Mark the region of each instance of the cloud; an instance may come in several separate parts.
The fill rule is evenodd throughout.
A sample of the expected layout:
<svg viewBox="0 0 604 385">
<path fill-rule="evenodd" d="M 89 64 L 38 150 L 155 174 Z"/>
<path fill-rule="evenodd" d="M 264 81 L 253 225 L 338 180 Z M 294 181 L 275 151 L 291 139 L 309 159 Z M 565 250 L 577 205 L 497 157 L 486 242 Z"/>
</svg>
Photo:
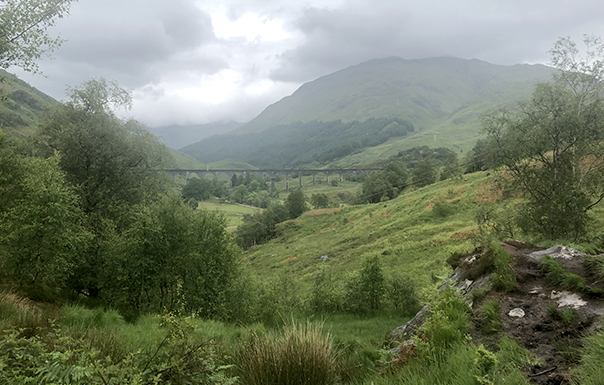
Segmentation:
<svg viewBox="0 0 604 385">
<path fill-rule="evenodd" d="M 349 0 L 342 8 L 332 9 L 313 7 L 305 9 L 292 26 L 304 36 L 302 43 L 279 54 L 280 66 L 270 74 L 273 80 L 300 82 L 320 76 L 357 63 L 380 57 L 399 56 L 408 59 L 442 56 L 453 56 L 463 58 L 477 58 L 497 64 L 508 65 L 525 62 L 547 62 L 547 50 L 559 37 L 567 34 L 602 33 L 604 29 L 600 23 L 604 4 L 596 1 L 532 1 L 528 3 L 524 1 L 490 2 L 468 0 L 452 2 L 436 0 L 427 0 L 422 2 L 356 1 Z"/>
<path fill-rule="evenodd" d="M 71 15 L 58 21 L 51 34 L 59 34 L 68 41 L 54 54 L 54 60 L 41 60 L 40 65 L 47 78 L 17 72 L 25 81 L 56 98 L 63 98 L 66 86 L 77 86 L 92 77 L 103 77 L 133 91 L 135 96 L 134 117 L 151 125 L 181 123 L 203 123 L 231 118 L 241 121 L 250 120 L 265 107 L 289 94 L 303 83 L 367 60 L 398 55 L 407 59 L 446 56 L 481 59 L 496 64 L 547 63 L 547 51 L 560 36 L 570 35 L 577 41 L 584 33 L 604 36 L 604 2 L 593 0 L 517 0 L 497 1 L 471 0 L 429 0 L 410 2 L 395 0 L 144 0 L 81 0 L 73 4 Z"/>
</svg>

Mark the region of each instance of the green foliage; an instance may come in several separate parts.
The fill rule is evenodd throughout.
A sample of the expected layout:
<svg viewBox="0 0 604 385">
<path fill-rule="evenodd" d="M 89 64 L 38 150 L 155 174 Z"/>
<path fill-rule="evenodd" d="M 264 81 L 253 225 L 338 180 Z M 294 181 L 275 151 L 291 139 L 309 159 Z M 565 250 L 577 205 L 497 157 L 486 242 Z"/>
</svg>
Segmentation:
<svg viewBox="0 0 604 385">
<path fill-rule="evenodd" d="M 119 233 L 128 227 L 139 205 L 144 205 L 156 199 L 170 189 L 166 176 L 156 172 L 167 162 L 168 156 L 165 146 L 139 123 L 133 120 L 124 120 L 117 117 L 110 108 L 129 107 L 131 103 L 131 95 L 114 83 L 109 83 L 102 79 L 93 79 L 76 88 L 69 90 L 70 100 L 57 105 L 50 110 L 37 135 L 41 153 L 47 156 L 59 155 L 59 165 L 64 173 L 67 185 L 72 187 L 77 195 L 80 208 L 85 217 L 84 224 L 93 237 L 82 256 L 72 268 L 68 286 L 74 292 L 95 298 L 100 296 L 104 283 L 101 279 L 108 276 L 105 268 L 113 244 Z"/>
<path fill-rule="evenodd" d="M 316 194 L 312 194 L 310 200 L 311 205 L 316 209 L 327 208 L 329 205 L 329 198 L 326 194 L 322 193 L 318 193 Z"/>
<path fill-rule="evenodd" d="M 482 252 L 477 258 L 469 267 L 465 272 L 465 278 L 474 280 L 486 274 L 494 273 L 491 280 L 493 289 L 500 291 L 507 292 L 516 290 L 517 286 L 516 276 L 511 267 L 514 260 L 513 256 L 508 253 L 497 242 L 489 242 L 481 248 L 483 248 Z"/>
<path fill-rule="evenodd" d="M 511 174 L 513 183 L 524 195 L 527 201 L 520 213 L 518 224 L 527 233 L 539 235 L 548 239 L 571 237 L 575 240 L 585 236 L 587 229 L 588 213 L 604 196 L 603 184 L 604 126 L 602 120 L 602 83 L 604 62 L 602 44 L 599 39 L 585 38 L 588 60 L 582 59 L 574 42 L 567 38 L 561 38 L 551 51 L 552 63 L 561 71 L 551 83 L 538 84 L 531 99 L 520 106 L 517 112 L 502 108 L 484 116 L 483 126 L 490 142 L 489 163 L 496 165 L 504 165 Z"/>
<path fill-rule="evenodd" d="M 243 216 L 243 223 L 237 227 L 236 241 L 242 248 L 248 248 L 257 244 L 263 243 L 273 238 L 277 235 L 276 224 L 284 221 L 290 218 L 289 209 L 285 206 L 280 204 L 276 204 L 269 207 L 265 210 L 251 215 L 247 214 Z"/>
<path fill-rule="evenodd" d="M 51 292 L 63 288 L 69 272 L 76 262 L 88 236 L 82 225 L 82 217 L 74 190 L 64 184 L 63 174 L 58 166 L 59 159 L 55 156 L 48 159 L 43 159 L 24 156 L 0 137 L 0 197 L 0 263 L 8 281 L 22 286 L 43 287 Z"/>
<path fill-rule="evenodd" d="M 514 261 L 514 257 L 506 251 L 499 245 L 491 247 L 491 252 L 495 254 L 494 259 L 494 267 L 495 269 L 492 280 L 492 286 L 494 290 L 505 292 L 509 292 L 517 290 L 518 286 L 517 282 L 516 275 L 511 266 Z"/>
<path fill-rule="evenodd" d="M 315 274 L 313 286 L 309 301 L 310 308 L 313 312 L 320 313 L 334 313 L 343 310 L 344 306 L 344 295 L 342 286 L 339 282 L 335 281 L 330 272 L 325 269 L 321 269 Z"/>
<path fill-rule="evenodd" d="M 213 343 L 193 338 L 194 326 L 186 319 L 179 319 L 167 314 L 162 320 L 164 339 L 150 351 L 135 351 L 117 359 L 109 356 L 102 356 L 98 350 L 89 346 L 85 339 L 66 335 L 57 328 L 32 337 L 27 337 L 14 330 L 7 330 L 0 338 L 0 382 L 10 385 L 15 384 L 34 383 L 42 385 L 61 384 L 72 384 L 77 385 L 121 383 L 132 384 L 166 384 L 181 385 L 197 383 L 212 384 L 234 384 L 236 379 L 228 376 L 226 371 L 230 367 L 219 364 L 222 360 Z"/>
<path fill-rule="evenodd" d="M 585 279 L 579 275 L 570 272 L 565 268 L 563 263 L 547 255 L 540 260 L 539 264 L 540 268 L 545 272 L 547 280 L 552 284 L 562 289 L 582 292 L 586 290 Z"/>
<path fill-rule="evenodd" d="M 436 201 L 432 209 L 433 214 L 438 217 L 443 218 L 447 217 L 455 213 L 456 209 L 455 205 L 457 202 Z"/>
<path fill-rule="evenodd" d="M 307 199 L 304 193 L 301 189 L 296 189 L 289 193 L 286 199 L 285 205 L 289 213 L 290 218 L 296 218 L 303 214 L 303 213 L 308 210 L 307 202 L 306 204 Z"/>
<path fill-rule="evenodd" d="M 416 288 L 416 283 L 408 276 L 396 273 L 394 273 L 390 278 L 386 280 L 386 301 L 392 304 L 396 312 L 410 316 L 416 314 L 420 307 L 420 303 Z"/>
<path fill-rule="evenodd" d="M 237 358 L 241 382 L 246 385 L 277 384 L 281 385 L 308 384 L 336 384 L 338 377 L 338 352 L 334 349 L 331 335 L 322 331 L 321 325 L 308 323 L 300 325 L 294 323 L 284 328 L 282 332 L 269 333 L 265 336 L 253 334 L 248 342 L 242 345 Z"/>
<path fill-rule="evenodd" d="M 139 123 L 133 120 L 123 120 L 117 117 L 110 108 L 130 105 L 131 98 L 128 92 L 120 88 L 114 83 L 108 83 L 103 79 L 94 79 L 87 82 L 80 87 L 70 90 L 70 100 L 54 107 L 41 126 L 38 136 L 44 149 L 50 154 L 57 152 L 60 156 L 60 166 L 65 173 L 67 182 L 76 188 L 82 209 L 88 215 L 93 213 L 104 218 L 115 220 L 123 218 L 125 213 L 134 205 L 145 202 L 150 195 L 161 193 L 167 189 L 163 175 L 157 173 L 169 158 L 168 152 L 163 144 Z"/>
<path fill-rule="evenodd" d="M 361 203 L 375 203 L 380 202 L 383 198 L 394 199 L 406 186 L 407 173 L 403 164 L 399 162 L 394 162 L 388 164 L 382 171 L 374 172 L 367 178 L 363 182 L 360 193 L 358 198 Z"/>
<path fill-rule="evenodd" d="M 604 280 L 604 258 L 600 257 L 593 256 L 589 256 L 584 259 L 583 263 L 585 268 L 588 273 L 593 276 L 599 280 Z"/>
<path fill-rule="evenodd" d="M 186 200 L 193 198 L 199 201 L 208 200 L 212 196 L 221 197 L 224 190 L 222 185 L 226 182 L 215 179 L 211 180 L 204 178 L 203 179 L 197 178 L 191 178 L 188 183 L 188 184 L 183 187 L 181 192 L 182 198 Z"/>
<path fill-rule="evenodd" d="M 495 333 L 501 330 L 502 324 L 501 325 L 499 302 L 496 300 L 489 300 L 482 304 L 479 310 L 477 315 L 477 319 L 481 329 L 486 333 Z"/>
<path fill-rule="evenodd" d="M 464 300 L 453 288 L 447 287 L 440 294 L 438 299 L 431 305 L 429 317 L 419 331 L 424 337 L 425 345 L 419 346 L 420 356 L 436 358 L 447 354 L 447 350 L 452 348 L 453 346 L 463 344 L 466 338 L 466 333 L 470 330 L 469 318 L 471 310 Z"/>
<path fill-rule="evenodd" d="M 600 331 L 586 338 L 586 351 L 582 358 L 581 363 L 575 370 L 572 383 L 578 385 L 594 385 L 601 384 L 604 377 L 604 367 L 601 362 L 604 362 L 604 331 Z"/>
<path fill-rule="evenodd" d="M 227 301 L 231 285 L 238 275 L 237 261 L 230 237 L 225 229 L 224 218 L 217 214 L 205 211 L 197 212 L 190 209 L 177 196 L 165 196 L 158 203 L 144 207 L 135 216 L 134 224 L 123 233 L 116 242 L 113 257 L 106 267 L 107 300 L 119 308 L 126 317 L 131 318 L 147 312 L 156 312 L 164 310 L 192 314 L 197 313 L 205 317 L 222 317 L 226 310 L 222 307 Z"/>
<path fill-rule="evenodd" d="M 412 184 L 418 187 L 423 187 L 432 184 L 436 182 L 437 172 L 436 168 L 433 162 L 429 158 L 418 162 L 412 173 Z"/>
<path fill-rule="evenodd" d="M 289 277 L 280 276 L 263 282 L 258 282 L 254 294 L 255 298 L 250 299 L 253 303 L 253 321 L 262 322 L 266 325 L 278 325 L 303 307 L 303 299 L 299 292 L 299 286 L 296 281 Z"/>
<path fill-rule="evenodd" d="M 39 68 L 36 61 L 59 47 L 63 40 L 59 38 L 51 38 L 48 34 L 47 29 L 55 24 L 56 20 L 68 13 L 72 0 L 53 0 L 49 1 L 33 0 L 4 0 L 0 9 L 0 24 L 2 28 L 0 36 L 0 68 L 6 69 L 12 66 L 16 66 L 30 72 L 38 72 Z"/>
<path fill-rule="evenodd" d="M 571 324 L 574 320 L 578 318 L 578 314 L 574 309 L 566 307 L 560 310 L 554 305 L 549 305 L 547 309 L 547 313 L 550 318 L 560 321 L 567 325 Z"/>
<path fill-rule="evenodd" d="M 376 256 L 365 260 L 360 271 L 350 275 L 346 281 L 345 286 L 345 306 L 349 312 L 360 314 L 382 309 L 384 304 L 386 289 L 386 281 L 379 258 Z"/>
</svg>

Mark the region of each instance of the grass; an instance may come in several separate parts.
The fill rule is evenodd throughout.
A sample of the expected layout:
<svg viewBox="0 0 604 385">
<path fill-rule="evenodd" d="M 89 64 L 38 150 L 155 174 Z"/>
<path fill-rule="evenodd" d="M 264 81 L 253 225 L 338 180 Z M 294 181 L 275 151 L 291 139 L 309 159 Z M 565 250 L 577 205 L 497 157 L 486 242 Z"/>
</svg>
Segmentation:
<svg viewBox="0 0 604 385">
<path fill-rule="evenodd" d="M 599 281 L 604 280 L 604 258 L 600 257 L 586 257 L 584 260 L 584 266 L 587 271 Z"/>
<path fill-rule="evenodd" d="M 333 339 L 329 333 L 324 333 L 320 324 L 313 324 L 309 322 L 305 324 L 291 324 L 279 331 L 260 335 L 254 333 L 242 347 L 237 359 L 239 363 L 240 381 L 245 385 L 254 385 L 273 384 L 277 385 L 312 384 L 332 384 L 336 382 L 338 375 L 338 355 L 333 343 Z"/>
<path fill-rule="evenodd" d="M 560 261 L 546 255 L 542 259 L 539 264 L 541 268 L 545 272 L 547 280 L 552 284 L 563 289 L 582 292 L 586 290 L 585 279 L 579 275 L 569 272 Z"/>
<path fill-rule="evenodd" d="M 301 290 L 309 291 L 315 273 L 321 269 L 328 269 L 333 277 L 343 278 L 346 273 L 359 269 L 363 260 L 378 254 L 385 272 L 402 272 L 413 277 L 418 286 L 421 298 L 429 298 L 435 291 L 441 276 L 448 276 L 451 272 L 446 260 L 454 251 L 471 250 L 475 247 L 474 237 L 478 229 L 473 221 L 475 208 L 484 200 L 484 184 L 489 182 L 483 173 L 467 175 L 466 180 L 460 179 L 449 180 L 408 192 L 393 200 L 376 204 L 342 207 L 340 211 L 328 211 L 320 215 L 303 215 L 298 219 L 278 225 L 281 235 L 267 244 L 257 246 L 243 252 L 244 265 L 263 280 L 275 275 L 284 275 L 295 277 L 301 282 Z M 434 216 L 432 212 L 435 202 L 455 201 L 456 211 L 444 218 Z M 325 262 L 320 258 L 324 254 L 329 257 Z"/>
<path fill-rule="evenodd" d="M 243 220 L 243 215 L 248 214 L 253 214 L 257 212 L 262 211 L 262 209 L 256 208 L 250 206 L 228 203 L 221 203 L 216 200 L 211 200 L 209 201 L 204 201 L 200 202 L 198 208 L 210 211 L 217 211 L 222 213 L 225 215 L 227 222 L 227 226 L 230 227 L 237 226 L 241 224 Z"/>
<path fill-rule="evenodd" d="M 501 330 L 502 326 L 500 318 L 500 313 L 499 302 L 496 300 L 490 300 L 482 304 L 478 313 L 478 319 L 480 327 L 484 332 L 488 334 L 495 333 Z"/>
<path fill-rule="evenodd" d="M 604 362 L 604 331 L 599 331 L 599 332 L 585 339 L 587 345 L 580 364 L 574 372 L 574 375 L 572 383 L 578 385 L 601 385 L 604 377 L 604 365 L 601 364 Z"/>
</svg>

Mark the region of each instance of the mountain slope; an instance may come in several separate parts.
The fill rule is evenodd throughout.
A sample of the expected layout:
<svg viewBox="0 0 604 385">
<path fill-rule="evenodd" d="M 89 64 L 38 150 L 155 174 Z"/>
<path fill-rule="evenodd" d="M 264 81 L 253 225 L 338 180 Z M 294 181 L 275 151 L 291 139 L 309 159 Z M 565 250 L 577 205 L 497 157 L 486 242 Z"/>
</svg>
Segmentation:
<svg viewBox="0 0 604 385">
<path fill-rule="evenodd" d="M 226 135 L 211 138 L 186 147 L 183 151 L 204 162 L 220 160 L 221 152 L 229 157 L 252 163 L 256 161 L 251 145 L 261 141 L 264 158 L 279 158 L 275 151 L 287 148 L 290 153 L 304 143 L 304 134 L 314 137 L 311 128 L 318 122 L 365 122 L 371 119 L 386 119 L 387 124 L 396 119 L 407 122 L 415 128 L 410 132 L 364 146 L 358 146 L 338 158 L 324 160 L 321 165 L 366 165 L 395 154 L 401 150 L 420 145 L 445 146 L 462 151 L 473 147 L 480 124 L 479 116 L 488 109 L 501 105 L 511 105 L 530 96 L 536 82 L 549 79 L 554 69 L 540 65 L 498 66 L 474 59 L 440 58 L 409 60 L 394 57 L 369 61 L 339 71 L 303 85 L 291 95 L 268 107 L 252 121 Z M 308 155 L 306 160 L 299 157 L 279 166 L 295 167 L 305 160 L 309 164 L 315 159 Z M 347 144 L 348 137 L 342 137 L 343 143 L 330 144 L 330 149 L 322 148 L 325 152 Z M 349 139 L 358 141 L 357 137 Z"/>
<path fill-rule="evenodd" d="M 55 99 L 45 94 L 9 73 L 0 69 L 0 128 L 10 133 L 21 136 L 30 134 L 36 128 L 38 120 L 42 113 L 45 107 L 57 103 Z"/>
<path fill-rule="evenodd" d="M 416 60 L 409 60 L 393 57 L 369 61 L 339 71 L 303 85 L 293 94 L 268 107 L 257 117 L 240 129 L 237 133 L 258 132 L 277 125 L 293 123 L 298 121 L 307 122 L 312 120 L 329 121 L 341 119 L 342 121 L 365 120 L 372 117 L 397 117 L 411 121 L 417 128 L 422 129 L 431 124 L 434 120 L 448 116 L 465 106 L 482 94 L 490 94 L 488 100 L 504 102 L 511 96 L 525 93 L 521 91 L 527 83 L 534 83 L 535 79 L 547 79 L 554 69 L 539 65 L 531 66 L 527 65 L 505 66 L 493 65 L 476 59 L 468 60 L 447 57 Z M 490 95 L 491 88 L 497 91 Z"/>
<path fill-rule="evenodd" d="M 188 125 L 175 125 L 149 128 L 150 131 L 164 139 L 167 146 L 174 149 L 178 149 L 188 145 L 199 141 L 211 136 L 228 132 L 242 126 L 244 124 L 234 121 L 229 121 L 225 122 L 217 122 L 208 124 Z"/>
</svg>

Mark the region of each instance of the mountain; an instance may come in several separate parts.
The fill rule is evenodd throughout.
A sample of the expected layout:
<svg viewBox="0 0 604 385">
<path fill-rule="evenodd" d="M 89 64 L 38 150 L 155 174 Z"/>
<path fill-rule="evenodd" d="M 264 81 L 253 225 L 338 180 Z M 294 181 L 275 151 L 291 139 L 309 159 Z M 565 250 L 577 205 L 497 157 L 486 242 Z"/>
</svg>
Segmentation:
<svg viewBox="0 0 604 385">
<path fill-rule="evenodd" d="M 420 145 L 444 146 L 460 151 L 468 150 L 475 142 L 480 124 L 479 116 L 488 109 L 501 105 L 512 105 L 530 96 L 536 82 L 547 80 L 555 70 L 542 65 L 525 65 L 501 66 L 474 59 L 469 60 L 446 57 L 414 60 L 392 57 L 368 61 L 336 72 L 303 85 L 291 95 L 268 107 L 253 120 L 228 134 L 211 137 L 181 150 L 203 162 L 217 161 L 226 156 L 260 166 L 257 155 L 261 152 L 264 168 L 272 157 L 278 167 L 296 167 L 300 165 L 335 165 L 346 167 L 363 165 L 391 156 L 401 150 Z M 361 143 L 358 135 L 336 135 L 340 140 L 329 141 L 330 148 L 325 149 L 328 126 L 341 127 L 331 122 L 363 124 L 371 119 L 380 120 L 386 125 L 367 132 L 368 136 L 374 137 L 395 120 L 414 127 L 403 135 L 395 135 L 385 140 Z M 341 146 L 348 147 L 351 151 L 333 151 L 343 155 L 330 159 L 324 154 Z M 307 155 L 295 154 L 298 149 L 314 141 L 322 145 L 319 150 L 316 145 L 302 151 Z M 326 127 L 317 130 L 317 122 L 322 122 Z"/>
<path fill-rule="evenodd" d="M 222 122 L 216 122 L 207 124 L 189 125 L 174 125 L 149 128 L 150 131 L 163 138 L 167 146 L 174 149 L 178 149 L 190 144 L 197 142 L 214 135 L 226 133 L 242 126 L 243 123 L 232 121 L 226 121 Z"/>
<path fill-rule="evenodd" d="M 6 132 L 21 136 L 27 135 L 31 133 L 35 130 L 39 118 L 43 112 L 45 107 L 57 103 L 55 99 L 45 94 L 9 73 L 0 69 L 0 128 Z"/>
</svg>

